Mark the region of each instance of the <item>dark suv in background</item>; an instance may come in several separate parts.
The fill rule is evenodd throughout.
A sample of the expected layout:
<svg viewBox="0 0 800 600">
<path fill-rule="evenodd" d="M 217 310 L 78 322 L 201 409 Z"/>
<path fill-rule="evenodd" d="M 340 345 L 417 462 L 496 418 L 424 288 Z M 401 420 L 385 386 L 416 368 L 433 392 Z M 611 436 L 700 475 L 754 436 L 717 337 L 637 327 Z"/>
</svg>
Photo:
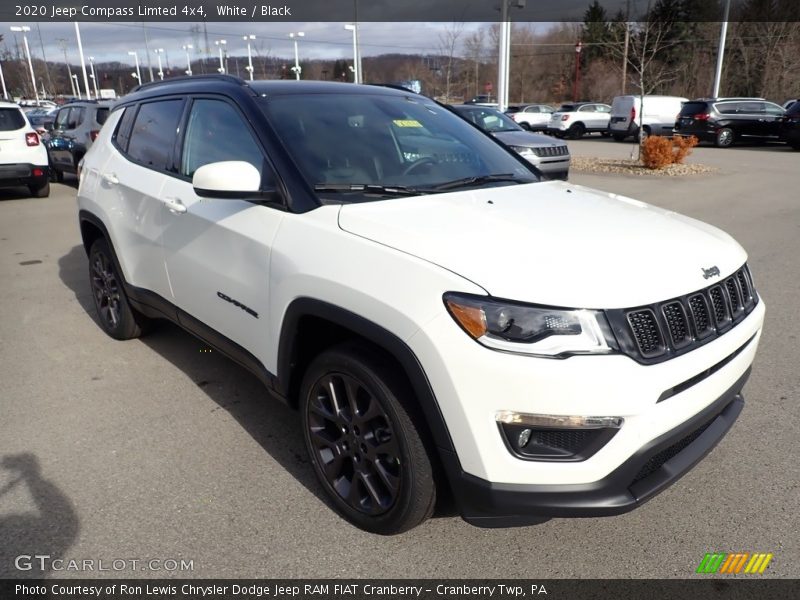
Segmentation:
<svg viewBox="0 0 800 600">
<path fill-rule="evenodd" d="M 790 105 L 782 121 L 781 128 L 781 139 L 787 142 L 794 150 L 800 150 L 800 100 Z"/>
<path fill-rule="evenodd" d="M 66 104 L 59 110 L 51 127 L 47 146 L 52 178 L 59 182 L 63 180 L 64 172 L 77 173 L 77 166 L 96 138 L 109 113 L 111 102 L 79 101 Z"/>
<path fill-rule="evenodd" d="M 695 136 L 701 141 L 713 142 L 717 147 L 728 147 L 738 140 L 779 140 L 782 121 L 786 111 L 778 105 L 759 98 L 721 98 L 719 99 L 699 99 L 686 102 L 679 113 L 675 126 L 674 133 L 681 136 Z"/>
</svg>

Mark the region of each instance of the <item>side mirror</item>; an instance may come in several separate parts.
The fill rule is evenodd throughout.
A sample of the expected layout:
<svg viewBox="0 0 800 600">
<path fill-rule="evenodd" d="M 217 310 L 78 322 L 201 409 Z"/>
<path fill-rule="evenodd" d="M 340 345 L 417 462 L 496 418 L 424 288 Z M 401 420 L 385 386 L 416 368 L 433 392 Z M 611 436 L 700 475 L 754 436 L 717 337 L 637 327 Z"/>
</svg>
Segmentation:
<svg viewBox="0 0 800 600">
<path fill-rule="evenodd" d="M 54 127 L 52 122 L 45 122 L 43 125 L 44 130 L 48 131 L 52 131 Z"/>
<path fill-rule="evenodd" d="M 203 165 L 194 172 L 192 183 L 195 193 L 202 197 L 226 199 L 250 199 L 262 197 L 260 172 L 252 164 L 242 161 L 222 161 Z"/>
</svg>

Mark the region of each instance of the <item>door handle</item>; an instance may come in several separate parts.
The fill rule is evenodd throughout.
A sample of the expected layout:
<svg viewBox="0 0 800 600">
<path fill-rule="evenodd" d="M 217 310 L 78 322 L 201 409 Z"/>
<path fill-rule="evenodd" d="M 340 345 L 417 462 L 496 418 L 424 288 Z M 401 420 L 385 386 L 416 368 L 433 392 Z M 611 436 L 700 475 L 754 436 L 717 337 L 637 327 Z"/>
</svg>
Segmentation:
<svg viewBox="0 0 800 600">
<path fill-rule="evenodd" d="M 114 173 L 104 173 L 102 176 L 103 181 L 110 184 L 114 185 L 119 184 L 119 180 Z"/>
<path fill-rule="evenodd" d="M 182 214 L 187 212 L 187 208 L 178 198 L 170 197 L 162 200 L 163 204 L 167 206 L 170 211 L 177 214 Z"/>
</svg>

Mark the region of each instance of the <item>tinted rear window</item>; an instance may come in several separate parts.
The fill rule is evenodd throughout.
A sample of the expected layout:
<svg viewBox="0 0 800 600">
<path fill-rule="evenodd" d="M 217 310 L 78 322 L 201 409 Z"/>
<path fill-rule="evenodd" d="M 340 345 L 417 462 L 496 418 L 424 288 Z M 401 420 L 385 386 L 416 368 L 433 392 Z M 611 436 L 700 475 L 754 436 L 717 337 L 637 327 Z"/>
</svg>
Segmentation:
<svg viewBox="0 0 800 600">
<path fill-rule="evenodd" d="M 13 131 L 21 129 L 25 126 L 25 119 L 21 111 L 15 108 L 0 108 L 0 131 Z"/>
<path fill-rule="evenodd" d="M 106 106 L 105 108 L 99 108 L 97 109 L 95 118 L 97 123 L 101 125 L 105 123 L 109 114 L 109 110 Z"/>
<path fill-rule="evenodd" d="M 796 101 L 788 108 L 787 113 L 788 115 L 792 115 L 792 116 L 800 114 L 800 101 Z"/>
<path fill-rule="evenodd" d="M 558 112 L 572 112 L 576 110 L 575 105 L 569 104 L 563 104 L 558 110 Z"/>
<path fill-rule="evenodd" d="M 148 167 L 159 170 L 173 170 L 171 158 L 175 141 L 177 136 L 177 130 L 183 107 L 182 99 L 151 102 L 142 104 L 136 116 L 128 145 L 128 155 L 134 160 Z"/>
<path fill-rule="evenodd" d="M 690 102 L 685 103 L 681 109 L 680 114 L 682 116 L 689 116 L 705 112 L 707 111 L 707 102 Z"/>
</svg>

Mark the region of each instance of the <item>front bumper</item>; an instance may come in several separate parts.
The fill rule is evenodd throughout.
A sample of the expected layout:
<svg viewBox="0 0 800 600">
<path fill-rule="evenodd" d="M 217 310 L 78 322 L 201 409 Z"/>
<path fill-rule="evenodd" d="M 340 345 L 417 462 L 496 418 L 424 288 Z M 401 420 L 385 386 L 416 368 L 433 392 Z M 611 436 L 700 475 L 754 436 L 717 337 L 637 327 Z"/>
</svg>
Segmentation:
<svg viewBox="0 0 800 600">
<path fill-rule="evenodd" d="M 493 483 L 461 471 L 459 476 L 453 477 L 453 471 L 458 469 L 458 461 L 453 453 L 441 452 L 445 467 L 451 475 L 451 485 L 460 505 L 462 517 L 471 524 L 482 527 L 504 527 L 536 524 L 553 517 L 588 517 L 618 515 L 633 510 L 665 489 L 684 475 L 706 456 L 727 433 L 741 412 L 744 404 L 741 391 L 750 373 L 749 368 L 724 394 L 693 417 L 648 443 L 611 473 L 599 481 L 582 484 L 540 485 Z"/>
</svg>

